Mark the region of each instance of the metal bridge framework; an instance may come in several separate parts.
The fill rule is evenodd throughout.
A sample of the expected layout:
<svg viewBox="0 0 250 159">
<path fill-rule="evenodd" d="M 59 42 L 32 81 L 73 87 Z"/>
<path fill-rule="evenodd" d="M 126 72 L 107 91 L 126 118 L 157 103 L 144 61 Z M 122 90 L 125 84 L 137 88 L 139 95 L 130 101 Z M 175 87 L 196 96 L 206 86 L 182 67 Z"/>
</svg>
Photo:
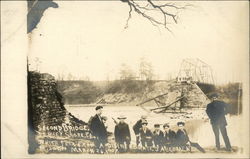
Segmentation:
<svg viewBox="0 0 250 159">
<path fill-rule="evenodd" d="M 180 69 L 177 77 L 177 81 L 191 81 L 205 83 L 210 84 L 214 84 L 213 70 L 212 70 L 211 66 L 199 59 L 184 59 L 181 64 L 181 68 Z"/>
</svg>

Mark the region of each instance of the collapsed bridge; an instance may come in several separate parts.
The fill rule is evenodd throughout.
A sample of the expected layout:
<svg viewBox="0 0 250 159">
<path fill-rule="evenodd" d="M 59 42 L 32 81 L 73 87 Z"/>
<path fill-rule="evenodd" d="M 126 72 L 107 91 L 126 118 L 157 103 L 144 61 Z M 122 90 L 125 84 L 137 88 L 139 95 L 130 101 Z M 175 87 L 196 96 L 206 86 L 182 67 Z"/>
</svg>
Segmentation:
<svg viewBox="0 0 250 159">
<path fill-rule="evenodd" d="M 184 59 L 181 64 L 181 65 L 176 81 L 172 81 L 167 85 L 170 85 L 166 90 L 167 93 L 164 93 L 148 99 L 144 101 L 137 104 L 137 106 L 143 106 L 143 104 L 148 103 L 154 101 L 157 105 L 157 107 L 149 110 L 158 113 L 172 112 L 177 110 L 181 110 L 183 108 L 199 108 L 204 107 L 208 104 L 209 100 L 207 96 L 210 92 L 213 92 L 215 88 L 214 84 L 214 80 L 212 68 L 206 63 L 199 59 Z M 162 88 L 157 88 L 160 89 Z"/>
<path fill-rule="evenodd" d="M 106 94 L 95 104 L 116 104 L 125 105 L 148 106 L 155 106 L 156 108 L 150 111 L 161 113 L 169 110 L 174 111 L 178 110 L 182 108 L 202 108 L 206 106 L 209 101 L 207 94 L 214 91 L 215 87 L 214 85 L 214 81 L 211 67 L 204 62 L 198 59 L 185 59 L 182 63 L 178 75 L 175 80 L 165 81 L 155 81 L 150 89 L 146 88 L 145 87 L 145 91 L 138 93 L 122 93 Z"/>
</svg>

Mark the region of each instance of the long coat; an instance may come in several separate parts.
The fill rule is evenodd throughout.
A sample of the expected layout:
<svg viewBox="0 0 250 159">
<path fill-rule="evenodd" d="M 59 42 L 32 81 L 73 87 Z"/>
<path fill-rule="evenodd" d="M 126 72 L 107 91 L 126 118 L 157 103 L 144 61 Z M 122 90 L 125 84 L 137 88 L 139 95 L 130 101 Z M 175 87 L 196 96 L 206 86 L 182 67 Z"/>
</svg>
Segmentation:
<svg viewBox="0 0 250 159">
<path fill-rule="evenodd" d="M 92 135 L 98 138 L 103 141 L 107 141 L 107 132 L 106 128 L 104 124 L 98 115 L 97 114 L 91 119 L 90 124 L 90 129 L 92 133 Z"/>
<path fill-rule="evenodd" d="M 115 134 L 115 141 L 118 143 L 123 143 L 125 142 L 130 143 L 131 139 L 131 137 L 129 127 L 127 123 L 118 123 L 115 127 L 114 136 Z"/>
<path fill-rule="evenodd" d="M 164 144 L 163 143 L 163 136 L 164 136 L 162 131 L 161 130 L 157 131 L 155 131 L 157 130 L 153 131 L 153 138 L 155 146 L 160 145 Z"/>
<path fill-rule="evenodd" d="M 212 102 L 207 105 L 206 112 L 208 116 L 210 119 L 211 124 L 220 125 L 225 125 L 223 126 L 227 125 L 227 120 L 226 122 L 225 114 L 227 113 L 228 109 L 228 105 L 225 103 L 221 101 L 214 101 Z"/>
<path fill-rule="evenodd" d="M 186 144 L 189 140 L 189 138 L 186 130 L 185 129 L 181 130 L 179 129 L 176 134 L 176 143 L 177 145 L 181 145 Z"/>
<path fill-rule="evenodd" d="M 166 144 L 174 144 L 176 139 L 176 133 L 174 131 L 170 130 L 168 131 L 170 132 L 164 132 L 163 135 L 164 133 L 164 138 L 163 142 Z"/>
<path fill-rule="evenodd" d="M 153 145 L 152 141 L 153 139 L 153 135 L 151 131 L 151 129 L 150 131 L 147 127 L 145 132 L 144 130 L 143 132 L 143 128 L 140 128 L 139 132 L 141 140 L 142 145 L 143 145 L 144 147 L 146 142 L 147 146 L 152 146 Z"/>
<path fill-rule="evenodd" d="M 134 132 L 136 135 L 140 133 L 140 128 L 142 128 L 142 121 L 140 118 L 140 121 L 139 119 L 133 127 Z"/>
</svg>

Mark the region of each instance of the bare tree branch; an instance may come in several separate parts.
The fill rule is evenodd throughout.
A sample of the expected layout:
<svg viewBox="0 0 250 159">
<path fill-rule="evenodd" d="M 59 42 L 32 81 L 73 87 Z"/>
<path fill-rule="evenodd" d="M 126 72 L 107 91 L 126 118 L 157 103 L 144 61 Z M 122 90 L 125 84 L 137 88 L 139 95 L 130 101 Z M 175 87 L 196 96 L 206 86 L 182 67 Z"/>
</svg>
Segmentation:
<svg viewBox="0 0 250 159">
<path fill-rule="evenodd" d="M 159 5 L 161 7 L 170 7 L 174 8 L 178 10 L 183 9 L 188 9 L 186 8 L 191 7 L 194 5 L 188 4 L 183 5 L 185 6 L 178 6 L 177 4 L 173 3 L 165 3 L 167 4 Z"/>
<path fill-rule="evenodd" d="M 138 14 L 150 21 L 152 25 L 157 26 L 163 26 L 171 32 L 171 31 L 168 26 L 168 24 L 173 24 L 171 23 L 177 24 L 178 22 L 178 15 L 180 12 L 180 10 L 184 10 L 192 6 L 191 4 L 180 5 L 180 4 L 169 2 L 162 4 L 156 4 L 155 1 L 151 0 L 145 0 L 147 1 L 139 0 L 136 1 L 132 0 L 120 0 L 123 2 L 128 4 L 130 8 L 128 17 L 126 21 L 125 29 L 128 28 L 128 23 L 131 18 L 132 13 L 133 11 Z M 146 5 L 142 5 L 141 2 L 147 3 Z M 161 19 L 159 19 L 160 17 L 156 15 L 160 15 L 162 16 Z"/>
<path fill-rule="evenodd" d="M 160 5 L 155 5 L 151 0 L 147 0 L 149 3 L 150 5 L 151 3 L 152 7 L 159 9 L 162 14 L 163 14 L 164 18 L 164 25 L 166 28 L 166 16 L 168 16 L 172 17 L 175 23 L 177 23 L 177 21 L 175 17 L 176 17 L 176 15 L 169 13 L 168 12 L 163 10 L 164 7 L 158 6 Z"/>
<path fill-rule="evenodd" d="M 128 28 L 128 23 L 131 17 L 132 17 L 131 12 L 132 14 L 132 9 L 131 5 L 128 6 L 130 7 L 128 19 L 126 20 L 126 24 L 125 29 Z"/>
</svg>

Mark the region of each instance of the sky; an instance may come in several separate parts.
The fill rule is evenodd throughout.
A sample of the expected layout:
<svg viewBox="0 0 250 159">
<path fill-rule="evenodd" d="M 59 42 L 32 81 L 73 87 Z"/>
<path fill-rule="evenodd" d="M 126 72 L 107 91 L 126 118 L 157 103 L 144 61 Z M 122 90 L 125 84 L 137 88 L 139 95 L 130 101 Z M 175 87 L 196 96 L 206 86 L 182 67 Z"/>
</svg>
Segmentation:
<svg viewBox="0 0 250 159">
<path fill-rule="evenodd" d="M 91 80 L 106 80 L 108 75 L 110 80 L 119 78 L 119 70 L 122 63 L 125 63 L 135 70 L 138 70 L 140 58 L 145 57 L 152 65 L 155 73 L 159 79 L 166 79 L 168 75 L 176 76 L 180 68 L 182 60 L 186 58 L 198 58 L 205 62 L 213 68 L 215 83 L 222 83 L 243 81 L 248 71 L 248 61 L 249 57 L 248 52 L 249 39 L 248 16 L 248 1 L 218 1 L 188 2 L 196 6 L 181 13 L 179 23 L 170 25 L 172 33 L 162 27 L 155 27 L 147 20 L 136 13 L 132 13 L 132 17 L 129 22 L 129 27 L 124 29 L 128 15 L 129 8 L 127 4 L 117 1 L 55 1 L 59 6 L 59 8 L 49 8 L 44 14 L 40 22 L 30 35 L 31 39 L 28 53 L 31 69 L 37 69 L 41 72 L 50 73 L 56 77 L 60 74 L 68 75 L 70 72 L 73 76 L 80 77 L 87 77 Z M 40 63 L 34 61 L 39 58 Z"/>
</svg>

